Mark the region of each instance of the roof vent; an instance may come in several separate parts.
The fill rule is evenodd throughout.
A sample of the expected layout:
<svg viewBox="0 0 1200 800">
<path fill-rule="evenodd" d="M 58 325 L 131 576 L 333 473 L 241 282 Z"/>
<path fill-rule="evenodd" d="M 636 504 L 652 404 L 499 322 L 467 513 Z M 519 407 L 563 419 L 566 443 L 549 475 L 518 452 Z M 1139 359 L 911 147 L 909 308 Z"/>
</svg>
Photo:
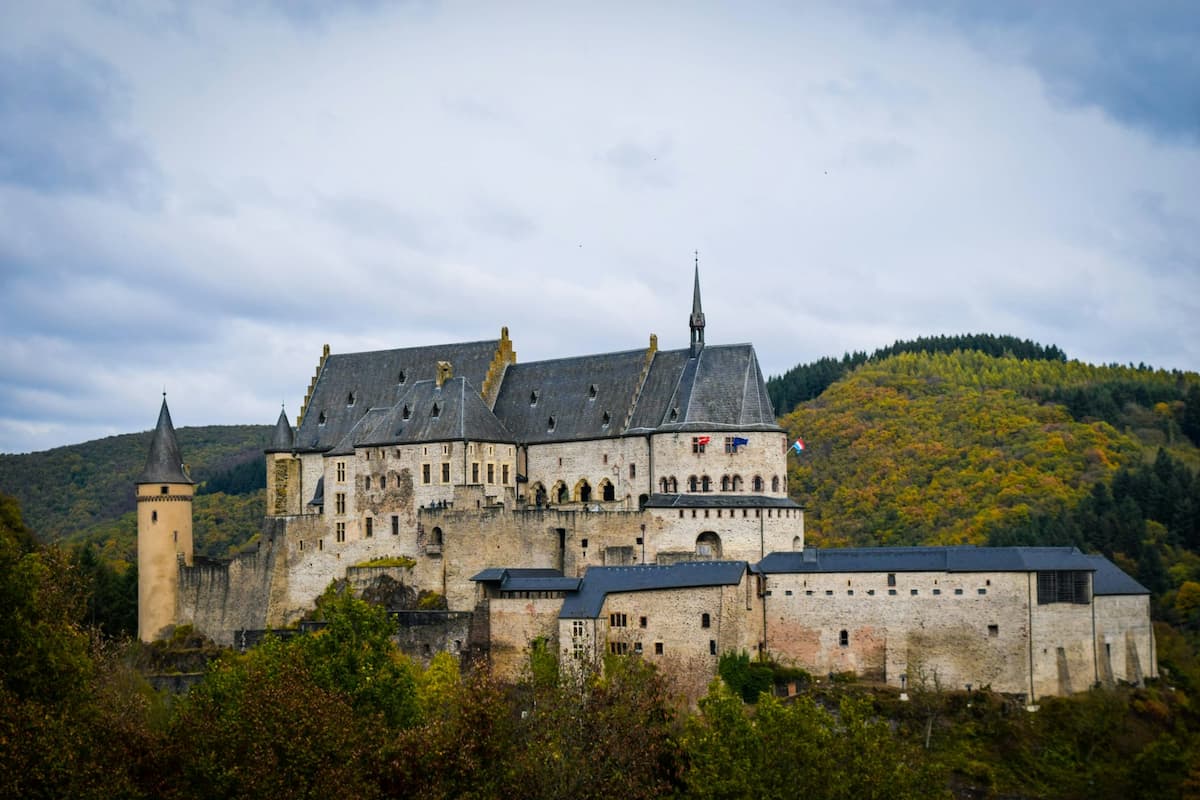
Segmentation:
<svg viewBox="0 0 1200 800">
<path fill-rule="evenodd" d="M 590 400 L 594 400 L 597 395 L 597 387 L 595 384 L 591 384 L 589 388 L 588 396 Z"/>
<path fill-rule="evenodd" d="M 439 404 L 435 402 L 432 407 L 431 418 L 436 419 L 440 416 L 440 409 Z"/>
<path fill-rule="evenodd" d="M 355 400 L 356 400 L 354 392 L 349 392 L 347 400 L 347 406 L 351 406 L 355 405 Z"/>
<path fill-rule="evenodd" d="M 610 422 L 611 418 L 609 412 L 604 412 L 602 419 L 602 427 L 606 428 L 609 427 Z"/>
<path fill-rule="evenodd" d="M 402 420 L 409 420 L 411 416 L 411 409 L 409 405 L 405 404 L 402 410 Z"/>
<path fill-rule="evenodd" d="M 327 421 L 327 416 L 325 411 L 321 411 L 318 418 L 318 425 L 325 425 Z"/>
<path fill-rule="evenodd" d="M 406 373 L 404 370 L 400 370 L 398 374 L 398 384 L 403 385 L 406 381 Z"/>
<path fill-rule="evenodd" d="M 550 416 L 548 420 L 548 432 L 554 432 L 556 425 L 556 421 L 554 416 Z"/>
<path fill-rule="evenodd" d="M 536 406 L 539 398 L 539 392 L 535 390 L 531 392 L 530 397 L 530 406 Z"/>
<path fill-rule="evenodd" d="M 676 421 L 678 417 L 678 408 L 672 408 L 670 412 L 669 419 L 672 422 Z"/>
</svg>

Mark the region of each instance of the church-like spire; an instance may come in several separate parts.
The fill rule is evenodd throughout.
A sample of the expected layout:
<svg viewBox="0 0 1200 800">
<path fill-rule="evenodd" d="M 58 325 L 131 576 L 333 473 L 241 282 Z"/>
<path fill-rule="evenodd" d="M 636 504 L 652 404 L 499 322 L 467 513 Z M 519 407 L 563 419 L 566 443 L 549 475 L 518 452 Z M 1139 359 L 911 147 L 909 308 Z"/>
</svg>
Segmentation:
<svg viewBox="0 0 1200 800">
<path fill-rule="evenodd" d="M 272 439 L 266 452 L 286 452 L 292 450 L 294 441 L 294 433 L 285 411 L 281 406 L 281 411 L 272 435 Z"/>
<path fill-rule="evenodd" d="M 194 482 L 185 474 L 178 444 L 168 408 L 164 391 L 163 401 L 144 469 L 138 479 L 137 483 L 177 483 L 190 484 Z"/>
<path fill-rule="evenodd" d="M 702 310 L 700 288 L 698 272 L 698 250 L 695 255 L 694 289 L 692 310 L 689 321 L 691 333 L 691 357 L 697 357 L 704 346 L 704 336 L 705 318 Z"/>
</svg>

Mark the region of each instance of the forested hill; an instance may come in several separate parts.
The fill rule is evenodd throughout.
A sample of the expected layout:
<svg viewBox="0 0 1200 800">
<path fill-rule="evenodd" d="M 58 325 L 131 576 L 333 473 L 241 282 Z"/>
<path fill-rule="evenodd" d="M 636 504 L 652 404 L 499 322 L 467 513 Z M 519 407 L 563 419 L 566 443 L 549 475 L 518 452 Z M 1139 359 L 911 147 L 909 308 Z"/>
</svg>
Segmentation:
<svg viewBox="0 0 1200 800">
<path fill-rule="evenodd" d="M 972 352 L 906 353 L 865 363 L 781 420 L 791 435 L 807 441 L 804 454 L 788 456 L 791 495 L 807 507 L 806 526 L 809 543 L 828 546 L 976 543 L 1074 544 L 1111 555 L 1159 592 L 1169 588 L 1160 559 L 1179 564 L 1185 552 L 1200 551 L 1200 454 L 1195 443 L 1200 437 L 1200 375 L 1042 359 L 1030 360 Z M 1200 557 L 1192 556 L 1175 581 L 1200 580 Z"/>
<path fill-rule="evenodd" d="M 121 435 L 29 454 L 0 455 L 0 491 L 17 497 L 28 525 L 43 542 L 77 539 L 80 533 L 113 525 L 135 510 L 134 481 L 144 467 L 152 432 Z M 270 425 L 182 427 L 176 431 L 180 447 L 199 492 L 218 489 L 231 495 L 254 491 L 265 484 L 265 467 L 257 466 L 273 429 Z"/>
<path fill-rule="evenodd" d="M 781 415 L 787 413 L 800 403 L 817 397 L 834 382 L 850 371 L 868 361 L 877 361 L 902 353 L 951 353 L 957 351 L 973 351 L 997 357 L 1010 356 L 1021 359 L 1037 360 L 1066 361 L 1066 354 L 1055 345 L 1045 346 L 1008 335 L 965 334 L 922 337 L 909 341 L 897 341 L 891 345 L 877 349 L 869 356 L 864 352 L 845 353 L 841 359 L 826 356 L 811 363 L 797 365 L 780 376 L 773 376 L 767 381 L 769 395 L 776 412 Z"/>
</svg>

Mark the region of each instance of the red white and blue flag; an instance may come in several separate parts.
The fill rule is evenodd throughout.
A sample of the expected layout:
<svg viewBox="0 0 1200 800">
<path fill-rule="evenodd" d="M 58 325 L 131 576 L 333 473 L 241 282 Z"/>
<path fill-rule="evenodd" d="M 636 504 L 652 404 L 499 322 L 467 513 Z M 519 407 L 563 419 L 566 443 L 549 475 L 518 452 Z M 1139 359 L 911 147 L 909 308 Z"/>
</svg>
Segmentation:
<svg viewBox="0 0 1200 800">
<path fill-rule="evenodd" d="M 806 448 L 802 439 L 797 438 L 790 449 L 794 450 L 798 455 Z"/>
</svg>

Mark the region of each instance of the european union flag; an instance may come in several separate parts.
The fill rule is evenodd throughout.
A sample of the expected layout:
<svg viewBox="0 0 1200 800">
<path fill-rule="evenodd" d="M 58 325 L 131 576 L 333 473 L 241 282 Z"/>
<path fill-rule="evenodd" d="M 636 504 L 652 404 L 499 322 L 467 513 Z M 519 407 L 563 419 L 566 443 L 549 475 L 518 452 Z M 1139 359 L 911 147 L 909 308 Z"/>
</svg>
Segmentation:
<svg viewBox="0 0 1200 800">
<path fill-rule="evenodd" d="M 732 445 L 736 448 L 742 446 L 748 445 L 750 441 L 746 438 L 740 437 L 734 437 L 732 441 Z"/>
</svg>

